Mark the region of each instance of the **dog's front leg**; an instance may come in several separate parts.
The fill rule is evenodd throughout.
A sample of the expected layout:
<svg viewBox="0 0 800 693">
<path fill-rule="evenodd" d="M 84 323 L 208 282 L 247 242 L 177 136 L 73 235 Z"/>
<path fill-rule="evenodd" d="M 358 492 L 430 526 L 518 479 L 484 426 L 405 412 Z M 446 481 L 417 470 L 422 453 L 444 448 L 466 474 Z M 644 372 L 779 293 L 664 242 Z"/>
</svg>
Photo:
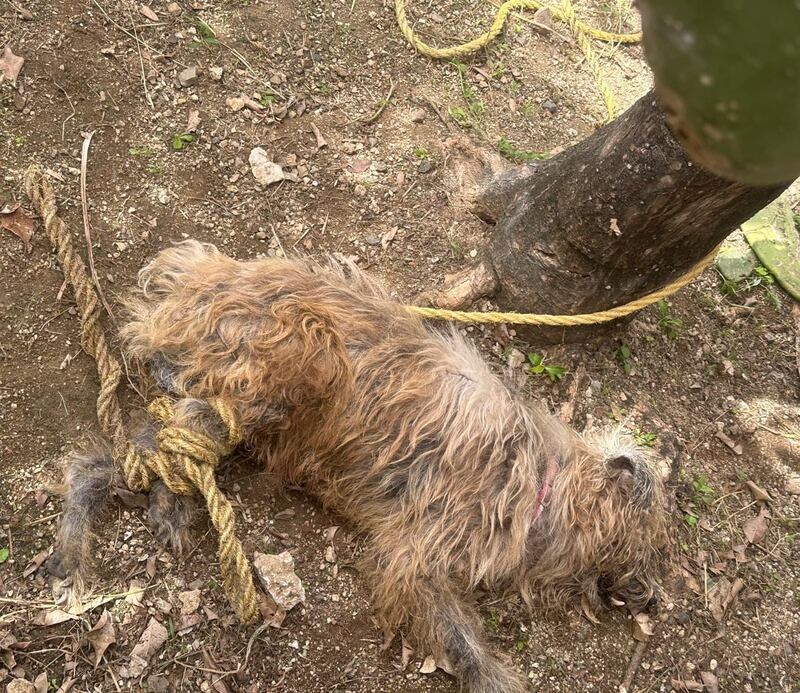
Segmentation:
<svg viewBox="0 0 800 693">
<path fill-rule="evenodd" d="M 374 579 L 374 596 L 378 610 L 389 628 L 396 628 L 407 622 L 416 645 L 447 659 L 464 689 L 470 693 L 523 693 L 526 689 L 523 680 L 512 668 L 501 663 L 491 652 L 483 636 L 479 616 L 474 608 L 466 603 L 452 579 L 445 576 L 424 576 L 424 562 L 418 559 L 410 549 L 399 548 L 391 553 L 378 554 Z"/>
</svg>

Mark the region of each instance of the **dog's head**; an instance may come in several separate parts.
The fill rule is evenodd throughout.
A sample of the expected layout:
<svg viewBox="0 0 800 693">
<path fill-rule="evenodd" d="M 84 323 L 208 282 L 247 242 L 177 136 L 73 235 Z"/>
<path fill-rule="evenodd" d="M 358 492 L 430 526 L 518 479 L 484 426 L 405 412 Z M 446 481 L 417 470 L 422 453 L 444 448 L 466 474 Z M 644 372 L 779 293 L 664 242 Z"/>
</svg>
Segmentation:
<svg viewBox="0 0 800 693">
<path fill-rule="evenodd" d="M 586 441 L 577 439 L 568 447 L 554 480 L 550 499 L 531 535 L 534 541 L 529 572 L 531 589 L 543 596 L 546 601 L 563 603 L 566 598 L 578 597 L 594 609 L 622 601 L 635 610 L 642 608 L 657 596 L 659 591 L 656 576 L 660 554 L 666 543 L 666 512 L 664 486 L 651 451 L 638 446 L 616 431 Z"/>
</svg>

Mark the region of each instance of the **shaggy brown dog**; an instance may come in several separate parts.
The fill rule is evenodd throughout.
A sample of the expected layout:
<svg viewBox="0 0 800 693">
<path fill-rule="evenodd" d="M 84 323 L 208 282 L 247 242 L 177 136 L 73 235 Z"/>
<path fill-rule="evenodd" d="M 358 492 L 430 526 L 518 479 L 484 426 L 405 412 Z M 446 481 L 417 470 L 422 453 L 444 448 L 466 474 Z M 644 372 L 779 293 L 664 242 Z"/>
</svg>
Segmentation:
<svg viewBox="0 0 800 693">
<path fill-rule="evenodd" d="M 525 689 L 521 678 L 492 655 L 484 642 L 479 617 L 466 596 L 478 583 L 519 588 L 526 600 L 536 597 L 551 605 L 576 597 L 600 608 L 611 594 L 642 607 L 655 593 L 654 569 L 665 532 L 665 501 L 661 481 L 640 451 L 589 443 L 534 407 L 493 374 L 475 350 L 454 331 L 440 335 L 393 300 L 354 267 L 313 270 L 299 262 L 276 259 L 239 262 L 223 256 L 211 246 L 189 241 L 160 253 L 140 274 L 141 293 L 129 303 L 131 317 L 123 331 L 129 353 L 149 363 L 160 385 L 178 397 L 178 423 L 222 437 L 221 423 L 202 399 L 222 396 L 234 405 L 249 448 L 279 479 L 304 485 L 372 536 L 368 556 L 376 606 L 389 629 L 407 625 L 419 646 L 449 660 L 458 679 L 473 693 L 506 693 Z M 59 546 L 62 573 L 76 570 L 85 552 L 85 531 L 111 469 L 110 459 L 83 456 L 73 466 Z M 162 538 L 178 548 L 186 543 L 188 506 L 159 485 L 152 491 L 150 515 Z M 154 431 L 144 431 L 139 443 L 148 445 Z"/>
</svg>

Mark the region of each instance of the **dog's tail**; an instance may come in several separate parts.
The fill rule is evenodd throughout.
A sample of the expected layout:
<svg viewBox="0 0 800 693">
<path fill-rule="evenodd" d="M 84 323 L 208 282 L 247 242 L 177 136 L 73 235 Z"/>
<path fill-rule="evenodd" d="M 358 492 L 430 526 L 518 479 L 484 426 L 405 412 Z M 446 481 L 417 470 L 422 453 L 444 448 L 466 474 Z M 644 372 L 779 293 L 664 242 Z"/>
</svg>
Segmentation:
<svg viewBox="0 0 800 693">
<path fill-rule="evenodd" d="M 111 492 L 114 473 L 113 460 L 110 447 L 102 441 L 95 441 L 85 450 L 71 454 L 66 461 L 63 513 L 56 541 L 55 551 L 47 562 L 47 569 L 51 574 L 61 578 L 72 577 L 76 593 L 80 594 L 82 579 L 91 560 L 92 532 L 96 522 L 106 507 Z"/>
</svg>

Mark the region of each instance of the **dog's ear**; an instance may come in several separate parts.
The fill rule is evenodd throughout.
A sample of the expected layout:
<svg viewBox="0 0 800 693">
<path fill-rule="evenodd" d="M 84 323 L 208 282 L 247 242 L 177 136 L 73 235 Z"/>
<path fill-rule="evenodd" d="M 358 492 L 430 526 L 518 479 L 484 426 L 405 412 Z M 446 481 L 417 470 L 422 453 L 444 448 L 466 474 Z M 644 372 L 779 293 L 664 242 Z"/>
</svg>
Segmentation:
<svg viewBox="0 0 800 693">
<path fill-rule="evenodd" d="M 642 506 L 649 506 L 655 481 L 652 470 L 647 460 L 641 455 L 626 451 L 617 453 L 607 459 L 606 464 L 611 483 L 632 503 Z"/>
</svg>

